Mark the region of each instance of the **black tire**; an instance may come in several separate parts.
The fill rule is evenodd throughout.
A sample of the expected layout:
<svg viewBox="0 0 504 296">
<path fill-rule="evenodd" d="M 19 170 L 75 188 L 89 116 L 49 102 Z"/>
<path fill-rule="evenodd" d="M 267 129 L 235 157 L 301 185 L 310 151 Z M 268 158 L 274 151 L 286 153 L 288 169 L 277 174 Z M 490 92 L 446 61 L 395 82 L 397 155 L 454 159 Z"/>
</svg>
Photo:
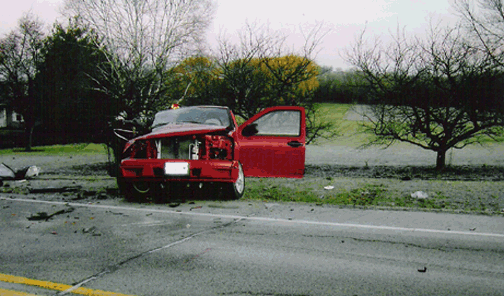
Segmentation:
<svg viewBox="0 0 504 296">
<path fill-rule="evenodd" d="M 225 183 L 224 188 L 224 193 L 226 198 L 231 200 L 235 200 L 240 198 L 243 196 L 245 189 L 245 179 L 242 166 L 239 162 L 239 175 L 236 181 L 232 183 Z"/>
<path fill-rule="evenodd" d="M 121 194 L 124 196 L 127 201 L 134 202 L 146 202 L 151 193 L 151 185 L 147 182 L 121 182 L 124 183 L 120 187 Z"/>
</svg>

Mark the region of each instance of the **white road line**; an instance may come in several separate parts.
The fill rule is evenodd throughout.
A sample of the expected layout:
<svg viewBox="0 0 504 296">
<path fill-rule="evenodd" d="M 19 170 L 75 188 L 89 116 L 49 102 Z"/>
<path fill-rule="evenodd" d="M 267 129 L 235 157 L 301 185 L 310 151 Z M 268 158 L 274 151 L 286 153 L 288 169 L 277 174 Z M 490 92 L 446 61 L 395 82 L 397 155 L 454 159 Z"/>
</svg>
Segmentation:
<svg viewBox="0 0 504 296">
<path fill-rule="evenodd" d="M 48 201 L 21 199 L 17 199 L 0 197 L 0 200 L 35 203 L 39 203 L 55 205 L 67 205 L 75 207 L 83 207 L 113 210 L 136 211 L 155 213 L 161 213 L 179 215 L 210 217 L 257 221 L 282 223 L 287 224 L 302 224 L 328 226 L 346 228 L 374 229 L 379 230 L 387 230 L 411 232 L 437 233 L 440 234 L 451 234 L 475 236 L 489 237 L 504 238 L 504 234 L 492 233 L 469 232 L 465 231 L 439 230 L 434 229 L 412 228 L 391 226 L 358 224 L 348 223 L 326 222 L 302 220 L 262 217 L 255 217 L 235 215 L 189 212 L 182 212 L 167 210 L 140 208 L 135 208 L 119 206 L 74 203 L 64 202 Z"/>
</svg>

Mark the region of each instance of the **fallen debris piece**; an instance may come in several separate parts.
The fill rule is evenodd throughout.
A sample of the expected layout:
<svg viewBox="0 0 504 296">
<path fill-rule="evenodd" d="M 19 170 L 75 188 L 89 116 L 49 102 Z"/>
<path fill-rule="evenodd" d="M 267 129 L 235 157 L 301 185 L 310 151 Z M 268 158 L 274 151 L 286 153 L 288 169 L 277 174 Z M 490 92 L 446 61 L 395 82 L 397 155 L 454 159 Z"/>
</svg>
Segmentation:
<svg viewBox="0 0 504 296">
<path fill-rule="evenodd" d="M 36 221 L 43 220 L 47 221 L 54 216 L 62 214 L 69 213 L 74 211 L 74 209 L 73 207 L 69 207 L 66 209 L 61 210 L 49 215 L 47 212 L 39 212 L 30 216 L 26 218 L 31 221 Z"/>
<path fill-rule="evenodd" d="M 412 199 L 413 198 L 422 199 L 426 199 L 428 198 L 428 194 L 422 191 L 417 191 L 411 194 Z"/>
<path fill-rule="evenodd" d="M 418 269 L 418 273 L 419 272 L 425 273 L 427 271 L 427 267 L 422 268 L 424 269 Z"/>
<path fill-rule="evenodd" d="M 1 164 L 0 165 L 0 178 L 5 179 L 14 179 L 15 177 L 15 172 L 9 167 L 3 163 Z"/>
<path fill-rule="evenodd" d="M 203 207 L 201 206 L 194 206 L 196 207 L 191 207 L 190 210 L 191 211 L 194 209 L 200 209 Z"/>
<path fill-rule="evenodd" d="M 87 228 L 83 228 L 82 231 L 82 233 L 89 233 L 93 236 L 101 236 L 101 234 L 97 229 L 95 226 L 94 226 Z"/>
<path fill-rule="evenodd" d="M 44 220 L 48 219 L 49 215 L 45 212 L 39 212 L 35 214 L 34 214 L 29 217 L 26 218 L 31 221 Z"/>
<path fill-rule="evenodd" d="M 55 193 L 74 192 L 79 192 L 77 191 L 81 190 L 82 186 L 66 186 L 62 187 L 52 187 L 38 188 L 34 188 L 30 189 L 30 193 Z"/>
<path fill-rule="evenodd" d="M 235 206 L 231 205 L 227 206 L 228 205 L 213 204 L 209 204 L 208 207 L 211 208 L 229 209 L 239 209 L 239 206 Z"/>
<path fill-rule="evenodd" d="M 32 165 L 33 166 L 27 166 L 17 171 L 16 172 L 16 178 L 19 179 L 27 179 L 32 178 L 38 176 L 40 172 L 40 168 Z"/>
<path fill-rule="evenodd" d="M 21 169 L 17 170 L 15 170 L 10 167 L 4 163 L 0 164 L 0 179 L 7 180 L 20 180 L 34 177 L 38 176 L 40 172 L 40 168 L 36 166 L 27 166 Z"/>
<path fill-rule="evenodd" d="M 324 189 L 326 190 L 330 190 L 334 189 L 334 186 L 325 186 Z"/>
</svg>

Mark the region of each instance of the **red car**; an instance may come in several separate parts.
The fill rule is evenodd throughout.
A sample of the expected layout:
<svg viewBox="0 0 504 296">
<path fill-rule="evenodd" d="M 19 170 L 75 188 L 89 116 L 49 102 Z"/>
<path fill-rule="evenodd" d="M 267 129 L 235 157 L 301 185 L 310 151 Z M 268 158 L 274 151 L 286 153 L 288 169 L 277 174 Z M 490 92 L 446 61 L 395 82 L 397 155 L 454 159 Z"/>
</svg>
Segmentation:
<svg viewBox="0 0 504 296">
<path fill-rule="evenodd" d="M 305 111 L 303 107 L 273 107 L 265 109 L 238 127 L 233 112 L 228 107 L 206 106 L 194 106 L 162 111 L 156 114 L 150 133 L 128 141 L 124 149 L 124 157 L 120 164 L 120 175 L 119 180 L 120 188 L 127 198 L 134 199 L 150 196 L 154 199 L 169 197 L 172 187 L 219 188 L 226 198 L 235 199 L 243 195 L 245 187 L 245 177 L 279 177 L 302 178 L 304 173 L 305 153 Z"/>
</svg>

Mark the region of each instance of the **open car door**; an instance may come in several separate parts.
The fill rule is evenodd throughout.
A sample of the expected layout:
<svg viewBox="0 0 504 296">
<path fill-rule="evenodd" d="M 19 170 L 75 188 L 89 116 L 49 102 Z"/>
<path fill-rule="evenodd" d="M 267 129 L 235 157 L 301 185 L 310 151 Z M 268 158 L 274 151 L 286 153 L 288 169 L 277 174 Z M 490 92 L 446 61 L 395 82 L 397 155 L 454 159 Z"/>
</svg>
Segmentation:
<svg viewBox="0 0 504 296">
<path fill-rule="evenodd" d="M 304 174 L 305 156 L 305 140 L 306 136 L 305 109 L 302 107 L 283 106 L 285 107 L 273 107 L 265 109 L 248 120 L 238 128 L 239 160 L 242 164 L 245 176 L 250 177 L 279 177 L 302 178 Z"/>
</svg>

